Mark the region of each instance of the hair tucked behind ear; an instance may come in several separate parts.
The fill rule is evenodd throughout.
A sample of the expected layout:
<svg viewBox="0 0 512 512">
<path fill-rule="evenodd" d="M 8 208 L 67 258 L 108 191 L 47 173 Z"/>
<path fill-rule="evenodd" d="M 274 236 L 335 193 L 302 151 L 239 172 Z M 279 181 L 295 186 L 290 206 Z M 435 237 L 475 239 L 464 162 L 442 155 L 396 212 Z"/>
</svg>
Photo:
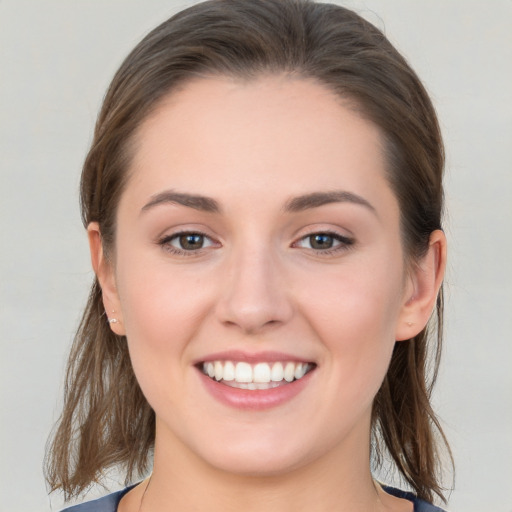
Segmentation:
<svg viewBox="0 0 512 512">
<path fill-rule="evenodd" d="M 407 260 L 414 263 L 425 253 L 431 232 L 440 228 L 443 203 L 442 177 L 444 162 L 443 146 L 435 112 L 428 96 L 416 74 L 380 31 L 347 8 L 302 0 L 211 0 L 186 9 L 152 31 L 129 55 L 116 74 L 107 93 L 96 126 L 93 143 L 83 167 L 81 191 L 83 225 L 98 221 L 105 254 L 115 254 L 116 208 L 128 178 L 133 137 L 138 127 L 165 95 L 201 76 L 223 75 L 246 79 L 274 73 L 312 79 L 332 90 L 380 128 L 384 140 L 388 179 L 400 205 L 402 238 Z M 113 465 L 124 465 L 128 479 L 145 471 L 153 444 L 155 418 L 136 381 L 124 339 L 112 333 L 105 318 L 99 285 L 95 282 L 70 355 L 66 384 L 64 409 L 48 454 L 47 475 L 52 489 L 62 488 L 67 496 L 79 494 Z M 432 500 L 434 494 L 444 497 L 438 471 L 438 441 L 443 442 L 449 455 L 449 448 L 429 401 L 437 372 L 442 336 L 442 299 L 440 295 L 432 325 L 437 334 L 432 338 L 426 329 L 413 339 L 396 343 L 390 368 L 374 403 L 372 429 L 378 443 L 377 456 L 386 449 L 404 478 L 422 499 Z"/>
</svg>

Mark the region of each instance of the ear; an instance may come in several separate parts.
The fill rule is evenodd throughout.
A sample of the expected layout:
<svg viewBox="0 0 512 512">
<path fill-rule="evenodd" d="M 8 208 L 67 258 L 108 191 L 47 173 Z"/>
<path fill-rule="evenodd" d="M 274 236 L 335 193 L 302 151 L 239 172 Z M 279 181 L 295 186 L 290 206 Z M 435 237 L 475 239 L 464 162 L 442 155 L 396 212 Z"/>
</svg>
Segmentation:
<svg viewBox="0 0 512 512">
<path fill-rule="evenodd" d="M 431 233 L 427 252 L 420 261 L 414 263 L 413 267 L 409 272 L 405 288 L 404 301 L 398 320 L 395 337 L 396 341 L 409 340 L 421 332 L 427 323 L 435 306 L 439 290 L 443 281 L 446 264 L 447 252 L 446 235 L 439 229 Z"/>
<path fill-rule="evenodd" d="M 125 331 L 117 288 L 115 278 L 115 272 L 112 264 L 105 255 L 99 224 L 96 222 L 91 222 L 87 228 L 91 259 L 92 265 L 102 291 L 102 299 L 106 314 L 105 321 L 109 321 L 110 328 L 116 334 L 121 335 L 125 335 Z"/>
</svg>

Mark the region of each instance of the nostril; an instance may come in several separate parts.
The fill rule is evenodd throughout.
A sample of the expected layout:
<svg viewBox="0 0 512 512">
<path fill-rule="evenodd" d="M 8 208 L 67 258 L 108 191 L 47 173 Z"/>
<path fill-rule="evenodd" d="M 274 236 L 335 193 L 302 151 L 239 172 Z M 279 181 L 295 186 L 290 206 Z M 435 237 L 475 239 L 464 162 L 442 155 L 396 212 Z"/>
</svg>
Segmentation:
<svg viewBox="0 0 512 512">
<path fill-rule="evenodd" d="M 216 306 L 218 319 L 226 326 L 236 326 L 247 333 L 255 333 L 264 328 L 274 327 L 288 321 L 293 310 L 285 285 L 282 281 L 283 274 L 278 267 L 279 263 L 275 261 L 267 254 L 261 254 L 261 249 L 250 251 L 247 247 L 251 244 L 247 243 L 244 246 L 246 253 L 238 254 L 230 262 L 230 271 Z"/>
</svg>

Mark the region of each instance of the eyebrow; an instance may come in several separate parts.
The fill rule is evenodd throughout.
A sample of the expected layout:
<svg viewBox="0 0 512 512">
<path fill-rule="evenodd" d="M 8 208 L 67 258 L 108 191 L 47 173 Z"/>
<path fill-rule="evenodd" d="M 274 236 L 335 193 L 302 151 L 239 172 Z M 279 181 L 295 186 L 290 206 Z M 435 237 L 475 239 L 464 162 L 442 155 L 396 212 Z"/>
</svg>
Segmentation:
<svg viewBox="0 0 512 512">
<path fill-rule="evenodd" d="M 328 191 L 326 192 L 314 192 L 292 198 L 284 205 L 284 211 L 290 213 L 295 213 L 333 203 L 342 203 L 346 202 L 363 206 L 376 213 L 375 209 L 367 200 L 360 196 L 351 192 L 345 191 Z M 176 204 L 202 211 L 210 213 L 221 213 L 221 208 L 219 204 L 215 199 L 204 196 L 168 190 L 151 196 L 151 200 L 142 207 L 141 213 L 161 204 Z"/>
<path fill-rule="evenodd" d="M 351 192 L 339 190 L 339 191 L 315 192 L 295 197 L 289 200 L 285 205 L 284 210 L 287 212 L 300 212 L 308 209 L 315 208 L 328 204 L 335 203 L 343 203 L 347 202 L 363 206 L 367 208 L 375 214 L 376 214 L 376 209 L 367 200 L 360 196 Z"/>
<path fill-rule="evenodd" d="M 217 201 L 211 198 L 199 195 L 178 192 L 171 190 L 165 191 L 152 196 L 149 202 L 144 205 L 141 210 L 141 213 L 146 211 L 158 205 L 165 204 L 176 204 L 181 205 L 201 211 L 212 213 L 220 213 L 221 209 Z"/>
</svg>

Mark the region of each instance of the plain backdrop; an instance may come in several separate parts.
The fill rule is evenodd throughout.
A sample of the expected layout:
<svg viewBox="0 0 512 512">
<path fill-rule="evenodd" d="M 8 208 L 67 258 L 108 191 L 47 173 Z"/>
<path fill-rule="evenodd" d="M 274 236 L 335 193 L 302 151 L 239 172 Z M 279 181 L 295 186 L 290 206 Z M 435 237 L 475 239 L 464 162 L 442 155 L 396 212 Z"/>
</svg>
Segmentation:
<svg viewBox="0 0 512 512">
<path fill-rule="evenodd" d="M 79 216 L 77 191 L 80 171 L 104 91 L 121 60 L 149 29 L 192 2 L 173 0 L 0 0 L 0 316 L 1 359 L 0 510 L 6 512 L 58 510 L 63 503 L 58 495 L 48 497 L 41 469 L 46 439 L 59 410 L 65 360 L 92 278 L 85 235 Z M 456 484 L 448 508 L 453 511 L 476 512 L 511 512 L 512 468 L 512 140 L 512 0 L 353 0 L 344 2 L 382 28 L 423 79 L 439 112 L 447 149 L 446 195 L 448 211 L 446 223 L 450 249 L 447 283 L 446 348 L 435 400 L 456 457 Z"/>
</svg>

